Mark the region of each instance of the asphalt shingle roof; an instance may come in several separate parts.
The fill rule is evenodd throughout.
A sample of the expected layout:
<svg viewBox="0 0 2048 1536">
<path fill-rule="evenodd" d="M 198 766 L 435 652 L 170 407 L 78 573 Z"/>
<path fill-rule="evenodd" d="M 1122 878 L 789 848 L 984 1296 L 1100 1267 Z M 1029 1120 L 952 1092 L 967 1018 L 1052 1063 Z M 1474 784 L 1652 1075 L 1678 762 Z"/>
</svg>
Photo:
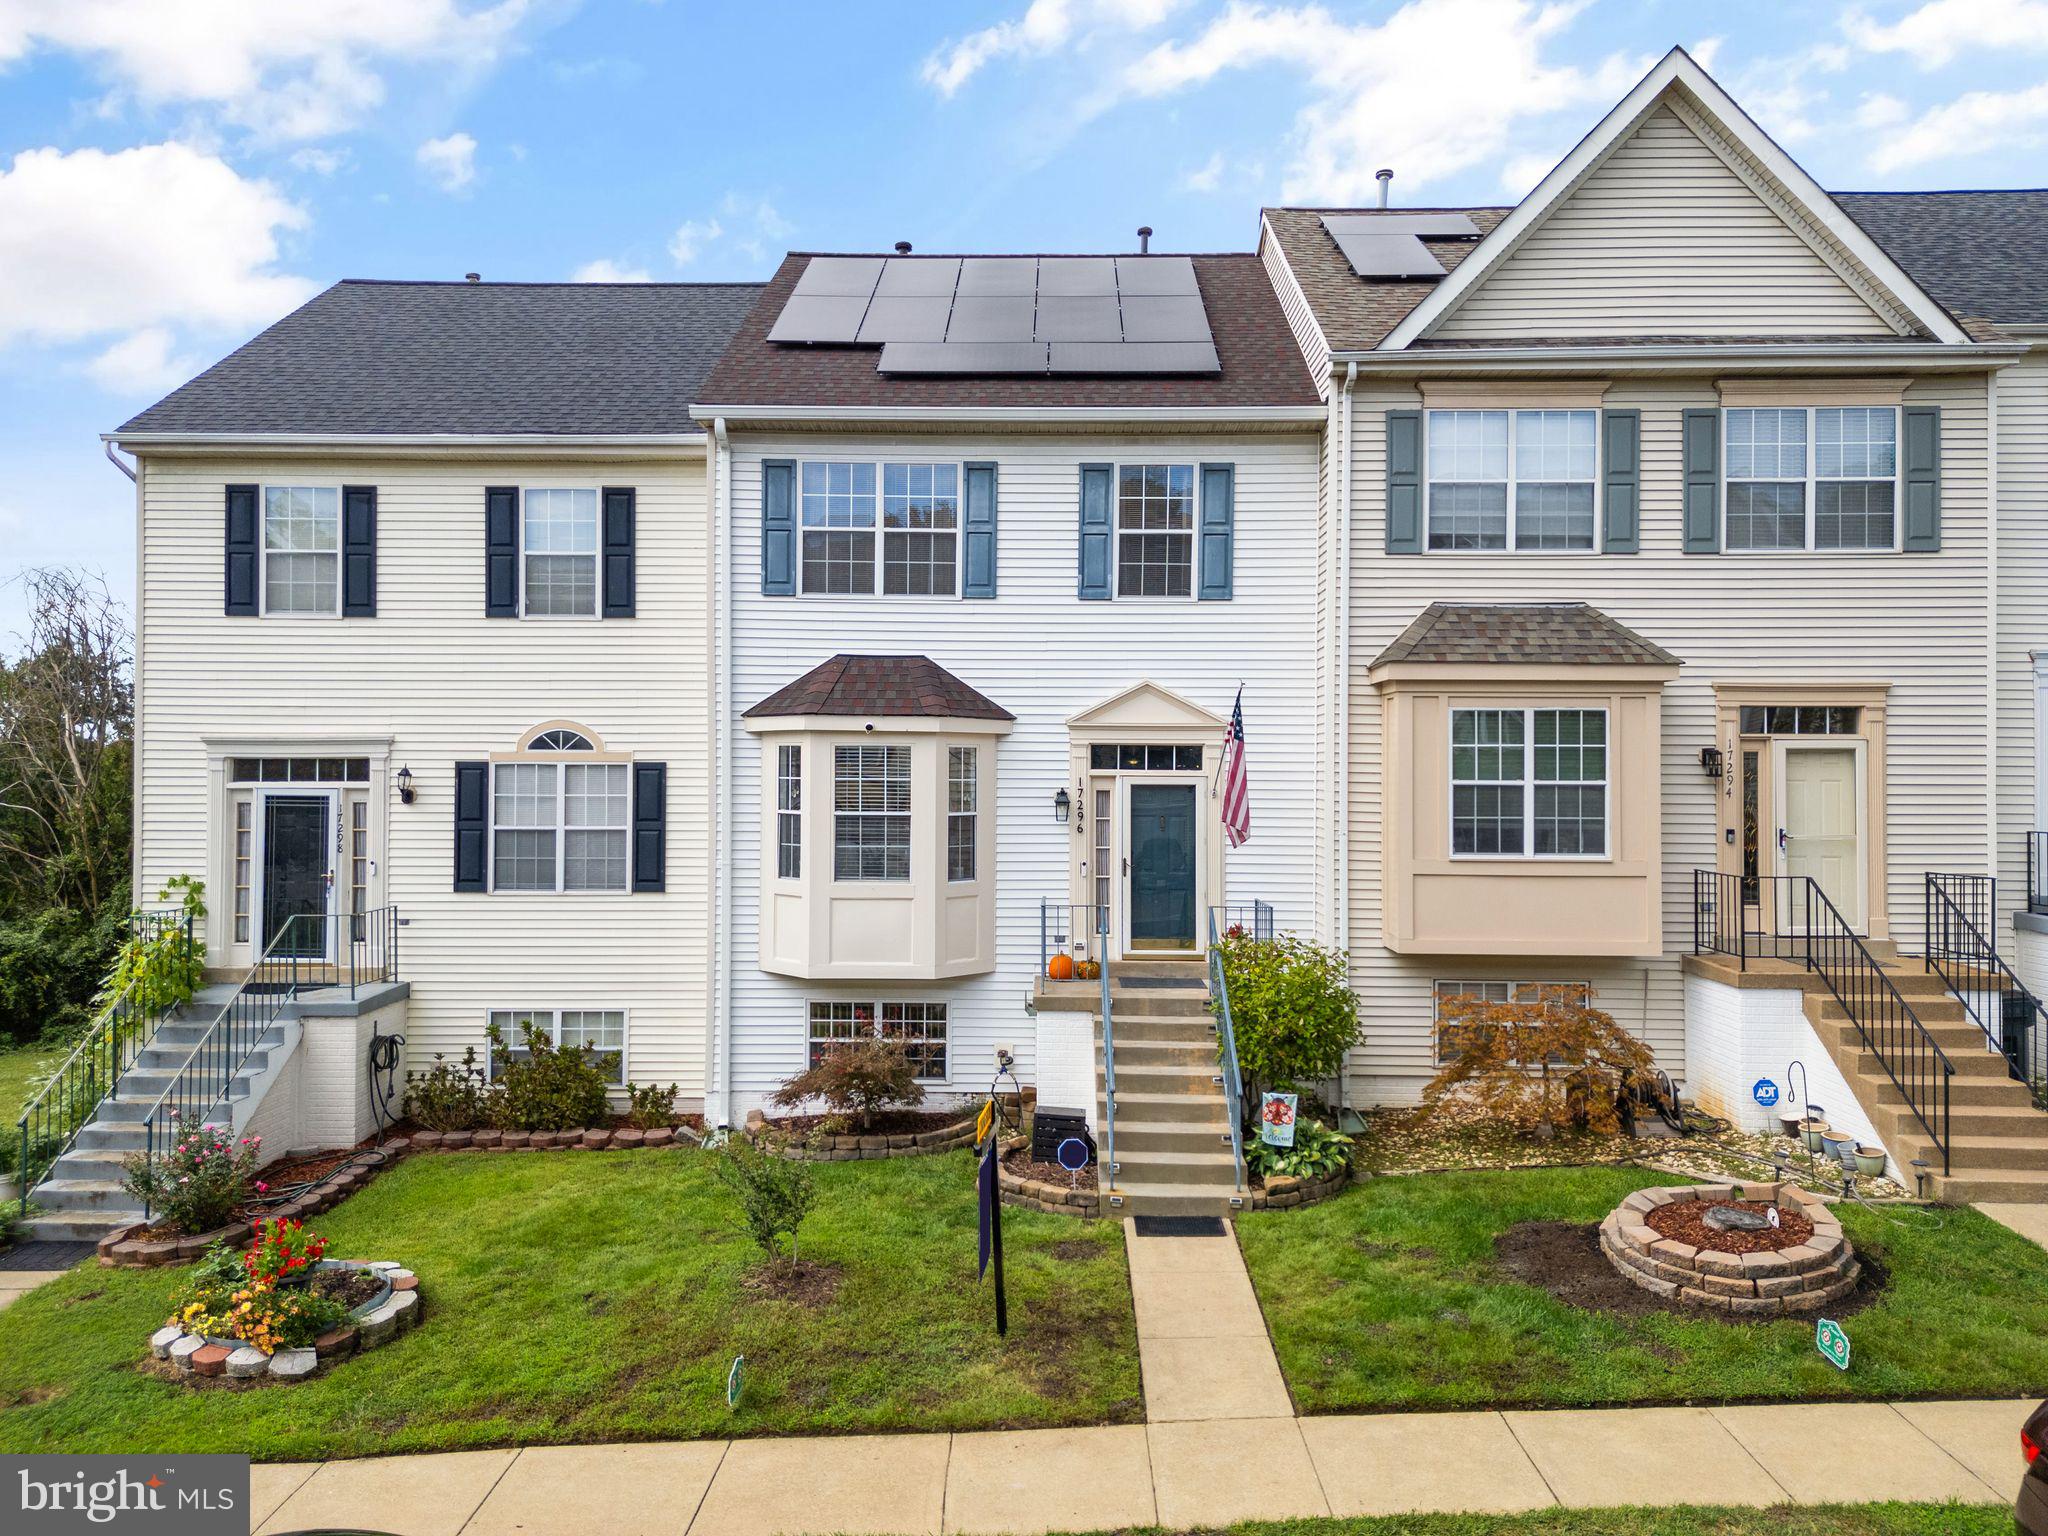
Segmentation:
<svg viewBox="0 0 2048 1536">
<path fill-rule="evenodd" d="M 1678 658 L 1586 603 L 1518 604 L 1438 603 L 1431 604 L 1370 664 L 1374 667 L 1396 663 L 1563 665 L 1680 665 Z"/>
<path fill-rule="evenodd" d="M 1218 374 L 1198 376 L 1105 376 L 1037 375 L 1026 377 L 884 375 L 878 372 L 879 349 L 873 347 L 773 345 L 765 339 L 812 254 L 795 252 L 785 258 L 697 398 L 704 405 L 1089 407 L 1096 406 L 1216 407 L 1319 404 L 1320 398 L 1259 257 L 1253 253 L 1192 256 L 1221 368 Z"/>
<path fill-rule="evenodd" d="M 743 712 L 743 718 L 791 716 L 912 717 L 1014 720 L 1014 715 L 923 655 L 859 655 L 838 654 Z"/>
<path fill-rule="evenodd" d="M 124 425 L 122 432 L 561 435 L 668 434 L 698 430 L 688 414 L 706 375 L 761 290 L 759 284 L 567 284 L 347 281 L 329 288 Z"/>
<path fill-rule="evenodd" d="M 1359 277 L 1322 223 L 1324 214 L 1373 215 L 1380 209 L 1266 208 L 1263 213 L 1332 349 L 1341 352 L 1374 349 L 1437 285 L 1438 279 L 1366 279 Z M 1497 207 L 1450 209 L 1405 208 L 1385 210 L 1400 215 L 1452 212 L 1466 214 L 1484 237 L 1513 210 Z M 1424 239 L 1422 243 L 1448 272 L 1468 257 L 1480 242 L 1470 239 Z"/>
<path fill-rule="evenodd" d="M 2048 324 L 2048 189 L 2026 190 L 1832 194 L 1836 200 L 1925 290 L 1959 319 L 1978 319 L 2007 324 Z"/>
</svg>

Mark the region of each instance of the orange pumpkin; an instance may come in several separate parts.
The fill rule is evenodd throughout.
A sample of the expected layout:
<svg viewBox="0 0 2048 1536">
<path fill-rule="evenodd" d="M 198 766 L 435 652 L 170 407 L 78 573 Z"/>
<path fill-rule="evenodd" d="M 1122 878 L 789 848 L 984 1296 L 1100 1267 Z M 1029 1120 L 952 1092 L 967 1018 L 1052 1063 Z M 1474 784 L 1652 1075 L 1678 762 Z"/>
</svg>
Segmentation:
<svg viewBox="0 0 2048 1536">
<path fill-rule="evenodd" d="M 1073 957 L 1063 951 L 1052 956 L 1047 966 L 1049 978 L 1054 981 L 1067 981 L 1074 978 L 1076 966 Z"/>
<path fill-rule="evenodd" d="M 1082 960 L 1075 969 L 1078 979 L 1085 981 L 1093 981 L 1099 979 L 1101 974 L 1101 968 L 1099 963 L 1092 960 Z"/>
</svg>

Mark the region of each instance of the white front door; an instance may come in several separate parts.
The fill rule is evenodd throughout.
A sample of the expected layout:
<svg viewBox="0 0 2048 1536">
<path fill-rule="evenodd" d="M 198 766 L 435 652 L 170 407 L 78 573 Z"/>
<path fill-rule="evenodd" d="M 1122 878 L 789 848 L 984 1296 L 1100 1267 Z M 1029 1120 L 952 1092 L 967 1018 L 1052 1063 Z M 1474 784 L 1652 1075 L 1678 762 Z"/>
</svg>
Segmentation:
<svg viewBox="0 0 2048 1536">
<path fill-rule="evenodd" d="M 1812 745 L 1782 740 L 1777 745 L 1778 870 L 1785 875 L 1811 877 L 1854 931 L 1865 931 L 1863 750 L 1860 741 Z"/>
</svg>

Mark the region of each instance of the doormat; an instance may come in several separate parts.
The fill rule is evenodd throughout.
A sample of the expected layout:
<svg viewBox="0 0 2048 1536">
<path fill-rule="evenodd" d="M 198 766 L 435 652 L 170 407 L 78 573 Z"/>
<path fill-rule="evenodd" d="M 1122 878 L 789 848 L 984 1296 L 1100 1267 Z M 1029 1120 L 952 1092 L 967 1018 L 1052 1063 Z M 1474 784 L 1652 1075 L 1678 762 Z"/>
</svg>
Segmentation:
<svg viewBox="0 0 2048 1536">
<path fill-rule="evenodd" d="M 95 1251 L 95 1244 L 86 1242 L 29 1241 L 8 1249 L 0 1249 L 0 1270 L 48 1272 L 66 1270 L 91 1257 Z"/>
<path fill-rule="evenodd" d="M 1226 1231 L 1223 1220 L 1217 1217 L 1139 1215 L 1133 1218 L 1137 1236 L 1173 1237 L 1224 1236 Z"/>
</svg>

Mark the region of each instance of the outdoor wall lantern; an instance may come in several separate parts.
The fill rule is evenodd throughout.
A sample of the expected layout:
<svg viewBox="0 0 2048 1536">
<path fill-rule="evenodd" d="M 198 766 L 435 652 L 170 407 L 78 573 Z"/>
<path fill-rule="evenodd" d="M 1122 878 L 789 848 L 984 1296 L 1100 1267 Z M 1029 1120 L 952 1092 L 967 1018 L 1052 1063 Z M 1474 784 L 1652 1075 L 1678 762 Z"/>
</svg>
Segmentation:
<svg viewBox="0 0 2048 1536">
<path fill-rule="evenodd" d="M 1057 790 L 1053 799 L 1053 808 L 1056 824 L 1065 825 L 1069 821 L 1071 809 L 1071 799 L 1066 789 L 1062 787 Z"/>
<path fill-rule="evenodd" d="M 1718 780 L 1723 774 L 1723 756 L 1721 748 L 1710 746 L 1700 749 L 1700 763 L 1705 776 Z"/>
<path fill-rule="evenodd" d="M 401 802 L 408 805 L 414 803 L 416 796 L 412 774 L 408 766 L 402 766 L 395 777 Z"/>
</svg>

